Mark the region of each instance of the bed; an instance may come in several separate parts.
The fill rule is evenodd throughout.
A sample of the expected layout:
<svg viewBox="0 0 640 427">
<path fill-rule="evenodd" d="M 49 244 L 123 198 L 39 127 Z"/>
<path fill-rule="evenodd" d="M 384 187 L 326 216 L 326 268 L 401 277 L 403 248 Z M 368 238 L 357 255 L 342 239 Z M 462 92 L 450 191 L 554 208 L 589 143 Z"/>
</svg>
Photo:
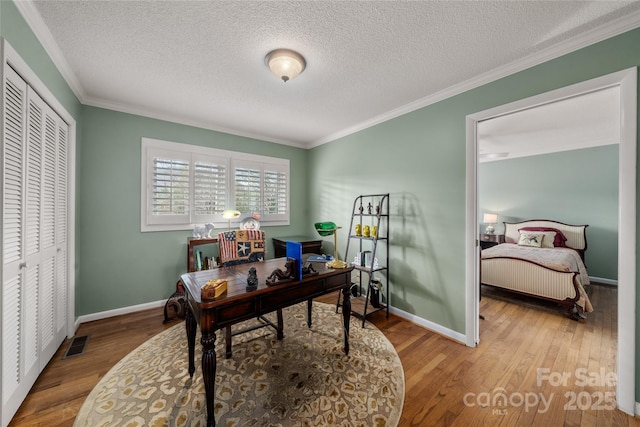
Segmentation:
<svg viewBox="0 0 640 427">
<path fill-rule="evenodd" d="M 513 223 L 505 222 L 505 242 L 481 251 L 481 264 L 480 275 L 482 284 L 558 303 L 564 306 L 571 317 L 578 320 L 584 319 L 585 315 L 593 309 L 585 288 L 589 283 L 589 279 L 584 261 L 585 252 L 587 248 L 586 231 L 587 225 L 572 225 L 550 220 L 529 220 Z"/>
</svg>

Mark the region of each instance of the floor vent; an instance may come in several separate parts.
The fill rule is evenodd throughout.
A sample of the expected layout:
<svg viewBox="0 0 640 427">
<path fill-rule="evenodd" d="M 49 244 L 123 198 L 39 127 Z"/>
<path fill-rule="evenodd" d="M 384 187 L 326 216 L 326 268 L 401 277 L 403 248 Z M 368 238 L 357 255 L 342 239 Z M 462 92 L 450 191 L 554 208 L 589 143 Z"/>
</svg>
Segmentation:
<svg viewBox="0 0 640 427">
<path fill-rule="evenodd" d="M 79 336 L 73 338 L 63 358 L 64 359 L 84 354 L 88 340 L 89 336 Z"/>
</svg>

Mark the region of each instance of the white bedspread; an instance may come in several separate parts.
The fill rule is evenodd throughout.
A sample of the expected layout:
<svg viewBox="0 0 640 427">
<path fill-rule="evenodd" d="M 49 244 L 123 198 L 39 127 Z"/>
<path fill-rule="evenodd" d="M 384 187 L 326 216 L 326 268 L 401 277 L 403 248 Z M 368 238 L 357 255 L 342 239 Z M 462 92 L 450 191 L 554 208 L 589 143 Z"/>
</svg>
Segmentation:
<svg viewBox="0 0 640 427">
<path fill-rule="evenodd" d="M 578 252 L 569 248 L 542 248 L 523 246 L 506 242 L 481 251 L 481 255 L 482 259 L 505 257 L 517 258 L 531 261 L 557 271 L 574 272 L 578 272 L 579 286 L 580 297 L 578 303 L 586 312 L 592 311 L 591 303 L 583 287 L 590 283 L 588 274 L 585 266 Z"/>
</svg>

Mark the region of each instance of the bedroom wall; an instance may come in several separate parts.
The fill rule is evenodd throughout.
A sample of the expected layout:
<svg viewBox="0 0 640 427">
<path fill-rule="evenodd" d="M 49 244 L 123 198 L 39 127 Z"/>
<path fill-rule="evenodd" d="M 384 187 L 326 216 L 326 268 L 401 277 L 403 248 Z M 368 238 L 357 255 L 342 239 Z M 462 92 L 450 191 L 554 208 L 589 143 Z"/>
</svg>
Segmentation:
<svg viewBox="0 0 640 427">
<path fill-rule="evenodd" d="M 310 188 L 312 220 L 329 218 L 341 225 L 348 226 L 352 200 L 357 194 L 371 192 L 390 192 L 393 209 L 391 223 L 391 302 L 394 307 L 455 331 L 464 332 L 465 326 L 464 292 L 465 288 L 465 143 L 465 120 L 467 115 L 617 71 L 640 65 L 640 28 L 631 31 L 436 103 L 410 113 L 313 149 L 310 161 Z M 636 402 L 640 393 L 640 370 L 636 370 Z M 343 251 L 347 231 L 343 229 L 338 237 Z M 640 342 L 636 339 L 636 365 L 640 366 L 637 348 Z M 636 337 L 640 332 L 640 326 L 636 316 Z"/>
<path fill-rule="evenodd" d="M 141 192 L 140 188 L 141 160 L 141 138 L 144 137 L 289 159 L 291 176 L 291 226 L 264 227 L 268 240 L 267 257 L 273 257 L 271 237 L 302 234 L 306 224 L 307 208 L 306 189 L 308 185 L 306 171 L 308 150 L 221 133 L 84 105 L 82 117 L 85 130 L 82 153 L 79 158 L 81 180 L 77 186 L 78 214 L 81 219 L 77 232 L 80 237 L 78 249 L 82 255 L 77 284 L 76 312 L 77 316 L 166 299 L 175 291 L 175 284 L 180 275 L 186 272 L 186 242 L 192 231 L 149 232 L 141 233 L 140 228 Z"/>
<path fill-rule="evenodd" d="M 499 213 L 496 233 L 504 231 L 502 221 L 513 222 L 528 219 L 551 219 L 570 224 L 588 224 L 587 233 L 588 248 L 585 257 L 590 277 L 616 281 L 618 260 L 618 144 L 521 158 L 480 163 L 478 169 L 479 215 L 486 212 Z"/>
</svg>

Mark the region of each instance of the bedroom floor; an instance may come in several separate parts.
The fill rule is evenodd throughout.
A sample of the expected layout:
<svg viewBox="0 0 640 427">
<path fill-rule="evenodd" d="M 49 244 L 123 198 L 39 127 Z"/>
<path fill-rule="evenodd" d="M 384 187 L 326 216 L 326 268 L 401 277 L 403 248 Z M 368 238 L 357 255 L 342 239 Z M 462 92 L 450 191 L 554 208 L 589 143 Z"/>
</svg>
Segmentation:
<svg viewBox="0 0 640 427">
<path fill-rule="evenodd" d="M 579 323 L 565 316 L 562 311 L 544 309 L 484 296 L 481 301 L 480 344 L 475 348 L 470 348 L 392 314 L 387 320 L 383 312 L 375 313 L 370 319 L 390 340 L 401 358 L 405 373 L 405 399 L 399 427 L 542 426 L 558 427 L 573 426 L 591 426 L 640 427 L 640 419 L 606 408 L 606 393 L 615 393 L 615 385 L 576 385 L 584 380 L 576 378 L 576 369 L 582 369 L 597 376 L 592 382 L 602 382 L 601 371 L 605 376 L 615 372 L 617 356 L 615 348 L 617 340 L 617 289 L 605 286 L 594 286 L 591 298 L 595 309 L 584 323 Z M 85 356 L 61 359 L 68 343 L 64 344 L 36 383 L 9 427 L 18 427 L 39 425 L 70 427 L 84 399 L 101 377 L 122 357 L 155 334 L 172 326 L 175 322 L 164 324 L 162 307 L 81 325 L 78 334 L 91 336 Z M 526 406 L 520 397 L 531 399 L 534 395 L 553 402 L 548 405 L 540 401 L 534 406 Z M 571 374 L 564 385 L 552 385 L 549 379 L 563 373 Z M 337 294 L 329 294 L 316 300 L 335 304 Z M 538 369 L 548 370 L 540 386 L 536 385 Z M 500 391 L 508 398 L 505 406 L 499 403 Z"/>
</svg>

